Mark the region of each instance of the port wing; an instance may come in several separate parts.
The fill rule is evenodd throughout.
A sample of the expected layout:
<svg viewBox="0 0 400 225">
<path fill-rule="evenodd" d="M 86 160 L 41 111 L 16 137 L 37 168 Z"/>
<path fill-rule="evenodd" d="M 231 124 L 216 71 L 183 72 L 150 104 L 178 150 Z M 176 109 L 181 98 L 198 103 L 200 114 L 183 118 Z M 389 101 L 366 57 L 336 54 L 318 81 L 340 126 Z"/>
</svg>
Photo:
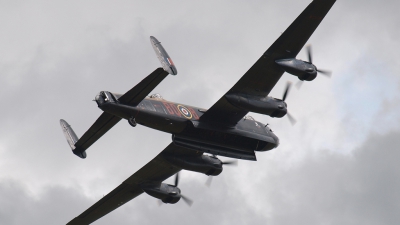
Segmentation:
<svg viewBox="0 0 400 225">
<path fill-rule="evenodd" d="M 229 94 L 233 95 L 239 93 L 243 95 L 259 96 L 266 97 L 284 73 L 284 70 L 275 63 L 276 59 L 295 58 L 331 8 L 336 0 L 314 0 L 296 19 L 274 43 L 270 47 L 261 57 L 241 78 L 233 87 L 209 109 L 206 113 L 201 116 L 200 120 L 222 123 L 229 126 L 233 126 L 245 116 L 248 112 L 247 110 L 239 109 L 228 102 L 225 95 Z"/>
</svg>

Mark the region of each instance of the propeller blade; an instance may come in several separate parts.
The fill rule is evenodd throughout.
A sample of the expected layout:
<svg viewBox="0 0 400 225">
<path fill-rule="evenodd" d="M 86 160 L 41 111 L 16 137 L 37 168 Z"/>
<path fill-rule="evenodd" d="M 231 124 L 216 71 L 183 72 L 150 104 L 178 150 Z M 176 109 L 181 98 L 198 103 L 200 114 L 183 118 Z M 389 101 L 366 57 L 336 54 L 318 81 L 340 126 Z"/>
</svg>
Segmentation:
<svg viewBox="0 0 400 225">
<path fill-rule="evenodd" d="M 285 100 L 287 96 L 291 86 L 291 82 L 287 82 L 286 88 L 283 96 L 282 101 L 286 101 Z"/>
<path fill-rule="evenodd" d="M 308 45 L 307 47 L 308 61 L 308 62 L 312 64 L 312 56 L 311 49 L 311 45 Z"/>
<path fill-rule="evenodd" d="M 286 114 L 288 118 L 292 125 L 295 125 L 296 121 L 297 122 L 295 118 L 294 120 L 294 117 L 290 114 L 287 112 L 287 114 Z"/>
<path fill-rule="evenodd" d="M 302 85 L 302 84 L 305 82 L 300 80 L 295 84 L 297 85 L 295 85 L 297 89 L 300 89 Z"/>
<path fill-rule="evenodd" d="M 319 70 L 319 69 L 316 71 L 328 77 L 331 77 L 332 72 L 331 71 L 323 70 Z"/>
<path fill-rule="evenodd" d="M 175 183 L 174 186 L 177 187 L 179 182 L 179 173 L 180 172 L 176 173 L 175 179 Z"/>
<path fill-rule="evenodd" d="M 181 195 L 181 197 L 190 208 L 191 205 L 192 207 L 193 201 L 187 197 L 183 195 Z"/>
<path fill-rule="evenodd" d="M 313 64 L 312 63 L 312 56 L 311 45 L 308 45 L 307 47 L 307 51 L 309 63 Z M 317 72 L 318 72 L 329 77 L 331 76 L 331 71 L 322 70 L 318 70 L 317 68 Z"/>
<path fill-rule="evenodd" d="M 230 160 L 232 161 L 228 161 L 222 162 L 223 165 L 227 165 L 236 166 L 238 165 L 238 160 Z"/>
<path fill-rule="evenodd" d="M 213 179 L 213 176 L 208 176 L 208 177 L 205 184 L 207 187 L 210 187 Z"/>
</svg>

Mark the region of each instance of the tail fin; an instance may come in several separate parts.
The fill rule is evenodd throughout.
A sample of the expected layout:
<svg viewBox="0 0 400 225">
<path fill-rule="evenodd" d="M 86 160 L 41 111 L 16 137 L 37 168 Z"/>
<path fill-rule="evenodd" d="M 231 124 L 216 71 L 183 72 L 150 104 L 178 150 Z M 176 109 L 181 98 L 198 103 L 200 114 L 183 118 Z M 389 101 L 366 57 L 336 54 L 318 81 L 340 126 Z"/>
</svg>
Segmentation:
<svg viewBox="0 0 400 225">
<path fill-rule="evenodd" d="M 150 35 L 150 40 L 153 48 L 157 56 L 157 57 L 162 65 L 163 69 L 167 72 L 172 75 L 177 75 L 177 71 L 176 67 L 173 62 L 171 58 L 161 44 L 155 37 L 151 36 Z"/>
<path fill-rule="evenodd" d="M 70 146 L 73 153 L 82 158 L 86 158 L 86 152 L 84 151 L 82 152 L 74 151 L 76 148 L 75 143 L 79 140 L 77 136 L 71 127 L 65 120 L 61 119 L 60 122 L 61 127 L 67 141 Z"/>
</svg>

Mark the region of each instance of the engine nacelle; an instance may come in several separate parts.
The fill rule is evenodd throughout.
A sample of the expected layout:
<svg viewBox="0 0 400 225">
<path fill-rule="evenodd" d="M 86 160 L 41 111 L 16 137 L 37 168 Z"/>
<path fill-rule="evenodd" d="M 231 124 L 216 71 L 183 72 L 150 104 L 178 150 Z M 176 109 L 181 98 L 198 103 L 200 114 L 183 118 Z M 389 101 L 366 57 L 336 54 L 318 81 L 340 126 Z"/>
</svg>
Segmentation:
<svg viewBox="0 0 400 225">
<path fill-rule="evenodd" d="M 311 81 L 315 79 L 317 75 L 317 70 L 316 66 L 308 62 L 292 58 L 293 59 L 284 59 L 276 60 L 275 62 L 283 69 L 288 73 L 289 73 L 296 76 L 301 80 Z"/>
<path fill-rule="evenodd" d="M 253 112 L 271 116 L 272 117 L 278 117 L 280 118 L 286 115 L 287 111 L 287 104 L 283 101 L 275 98 L 269 97 L 263 97 L 265 98 L 260 97 L 247 95 L 237 94 L 229 94 L 225 95 L 226 99 L 233 105 L 239 108 Z"/>
<path fill-rule="evenodd" d="M 159 184 L 143 184 L 140 186 L 142 190 L 151 196 L 161 200 L 162 202 L 167 203 L 174 204 L 178 202 L 180 200 L 181 196 L 181 190 L 177 187 L 167 184 L 161 183 Z"/>
<path fill-rule="evenodd" d="M 172 164 L 173 164 L 183 169 L 201 173 L 208 175 L 215 176 L 219 175 L 222 171 L 223 170 L 222 163 L 218 158 L 213 157 L 205 155 L 197 156 L 193 157 L 187 156 L 179 156 L 166 154 L 162 156 Z"/>
</svg>

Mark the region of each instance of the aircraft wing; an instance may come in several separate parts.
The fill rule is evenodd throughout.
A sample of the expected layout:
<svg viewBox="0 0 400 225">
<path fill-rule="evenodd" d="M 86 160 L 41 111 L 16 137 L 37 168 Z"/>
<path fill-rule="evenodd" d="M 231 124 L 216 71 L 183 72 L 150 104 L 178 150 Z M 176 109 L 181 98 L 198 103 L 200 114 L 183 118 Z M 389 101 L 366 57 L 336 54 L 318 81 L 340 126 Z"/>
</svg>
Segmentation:
<svg viewBox="0 0 400 225">
<path fill-rule="evenodd" d="M 260 58 L 241 78 L 226 94 L 237 93 L 266 97 L 284 73 L 284 70 L 275 63 L 275 60 L 289 58 L 295 58 L 333 5 L 336 0 L 314 0 L 281 35 Z M 217 122 L 233 126 L 245 116 L 249 111 L 240 109 L 230 104 L 224 96 L 201 116 L 200 120 L 207 121 Z"/>
<path fill-rule="evenodd" d="M 85 159 L 86 155 L 85 150 L 88 148 L 101 137 L 116 124 L 122 119 L 116 116 L 103 112 L 99 118 L 95 122 L 86 132 L 81 138 L 74 143 L 73 153 Z M 158 68 L 150 74 L 134 87 L 123 95 L 117 99 L 118 101 L 124 104 L 127 104 L 135 106 L 139 104 L 168 74 L 168 73 L 161 68 Z"/>
<path fill-rule="evenodd" d="M 180 171 L 182 169 L 175 166 L 164 159 L 162 155 L 165 154 L 194 155 L 200 155 L 203 153 L 196 153 L 196 151 L 188 150 L 182 147 L 176 146 L 175 144 L 171 143 L 158 155 L 148 163 L 127 179 L 120 185 L 89 208 L 66 225 L 86 225 L 93 222 L 107 214 L 131 200 L 143 193 L 143 191 L 140 187 L 140 184 L 150 182 L 160 183 Z"/>
</svg>

